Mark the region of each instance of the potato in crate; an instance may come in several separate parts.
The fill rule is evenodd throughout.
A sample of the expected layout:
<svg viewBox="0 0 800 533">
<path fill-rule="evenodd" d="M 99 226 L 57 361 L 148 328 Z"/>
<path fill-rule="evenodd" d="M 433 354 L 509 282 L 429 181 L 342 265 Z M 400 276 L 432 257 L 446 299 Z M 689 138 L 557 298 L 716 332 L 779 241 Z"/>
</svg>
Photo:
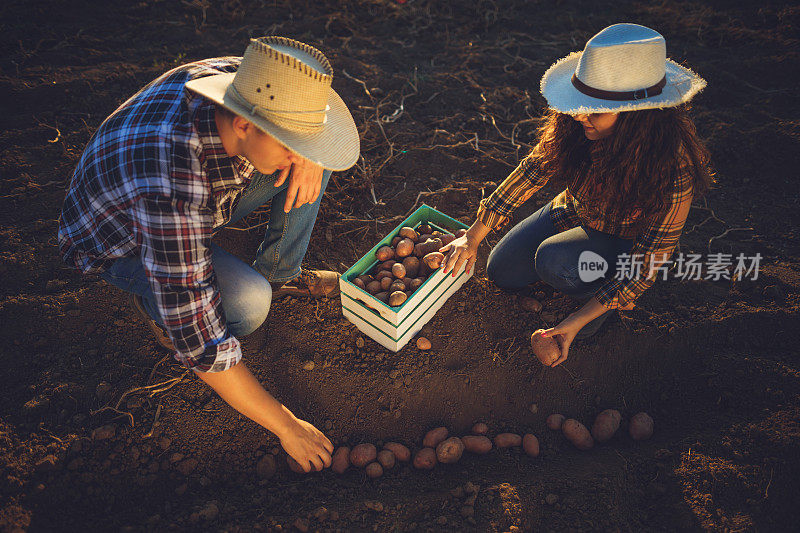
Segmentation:
<svg viewBox="0 0 800 533">
<path fill-rule="evenodd" d="M 431 319 L 449 297 L 471 277 L 472 273 L 465 273 L 465 264 L 453 275 L 452 271 L 446 275 L 439 269 L 444 257 L 438 250 L 466 231 L 468 226 L 426 205 L 422 205 L 391 232 L 340 277 L 340 285 L 343 314 L 365 334 L 388 349 L 398 351 Z"/>
</svg>

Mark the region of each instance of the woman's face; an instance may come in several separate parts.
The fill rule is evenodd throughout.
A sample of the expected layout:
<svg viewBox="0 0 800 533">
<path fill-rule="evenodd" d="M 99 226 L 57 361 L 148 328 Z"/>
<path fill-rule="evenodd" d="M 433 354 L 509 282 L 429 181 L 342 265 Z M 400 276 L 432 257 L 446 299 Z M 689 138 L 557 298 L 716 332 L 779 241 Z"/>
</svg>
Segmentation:
<svg viewBox="0 0 800 533">
<path fill-rule="evenodd" d="M 605 138 L 609 136 L 613 133 L 614 127 L 618 118 L 618 113 L 592 113 L 590 114 L 578 114 L 573 116 L 573 119 L 581 123 L 584 129 L 585 136 L 590 140 L 597 140 Z"/>
</svg>

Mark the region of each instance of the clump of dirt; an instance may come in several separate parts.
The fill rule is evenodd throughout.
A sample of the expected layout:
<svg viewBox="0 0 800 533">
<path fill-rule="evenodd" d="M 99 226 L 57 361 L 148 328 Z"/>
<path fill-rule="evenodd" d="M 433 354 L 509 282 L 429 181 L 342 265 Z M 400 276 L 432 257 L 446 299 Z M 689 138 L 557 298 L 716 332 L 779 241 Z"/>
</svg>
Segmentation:
<svg viewBox="0 0 800 533">
<path fill-rule="evenodd" d="M 342 530 L 739 529 L 787 530 L 800 518 L 794 502 L 800 471 L 800 384 L 797 353 L 800 253 L 794 172 L 798 165 L 798 101 L 785 74 L 798 71 L 797 36 L 800 9 L 789 4 L 594 2 L 449 2 L 371 0 L 348 3 L 149 1 L 126 5 L 11 1 L 0 6 L 0 98 L 15 104 L 0 115 L 0 276 L 0 341 L 6 370 L 0 376 L 0 520 L 3 530 L 108 529 Z M 504 431 L 536 434 L 542 453 L 534 460 L 515 448 L 472 457 L 423 473 L 401 464 L 374 481 L 361 470 L 300 476 L 289 471 L 278 440 L 235 412 L 158 348 L 118 290 L 68 269 L 58 259 L 55 237 L 59 209 L 70 174 L 92 132 L 121 102 L 163 71 L 196 58 L 240 54 L 250 36 L 280 33 L 323 49 L 336 69 L 334 87 L 349 105 L 360 131 L 363 157 L 353 169 L 331 177 L 306 260 L 309 265 L 343 271 L 423 201 L 468 224 L 479 204 L 530 149 L 543 103 L 537 87 L 544 70 L 604 26 L 632 20 L 661 30 L 673 59 L 684 61 L 710 82 L 693 107 L 698 130 L 711 149 L 719 186 L 691 212 L 681 252 L 762 255 L 758 279 L 660 281 L 630 310 L 610 320 L 596 337 L 576 344 L 567 362 L 555 369 L 542 367 L 528 348 L 531 331 L 555 324 L 579 304 L 541 284 L 510 295 L 485 279 L 485 257 L 504 232 L 489 235 L 474 275 L 421 332 L 433 345 L 423 352 L 413 342 L 398 353 L 387 352 L 342 317 L 339 299 L 311 302 L 288 298 L 275 302 L 264 326 L 243 341 L 247 364 L 275 395 L 341 445 L 396 440 L 418 450 L 425 430 L 442 425 L 463 436 L 477 420 L 488 423 L 491 436 Z M 608 407 L 623 413 L 623 427 L 609 442 L 582 453 L 544 425 L 554 411 L 587 423 Z M 216 240 L 242 258 L 251 258 L 261 238 L 266 211 L 259 211 Z M 623 428 L 631 416 L 644 409 L 656 419 L 653 439 L 634 443 Z M 545 187 L 514 215 L 517 221 L 559 192 Z M 534 296 L 544 305 L 537 313 L 522 300 Z"/>
</svg>

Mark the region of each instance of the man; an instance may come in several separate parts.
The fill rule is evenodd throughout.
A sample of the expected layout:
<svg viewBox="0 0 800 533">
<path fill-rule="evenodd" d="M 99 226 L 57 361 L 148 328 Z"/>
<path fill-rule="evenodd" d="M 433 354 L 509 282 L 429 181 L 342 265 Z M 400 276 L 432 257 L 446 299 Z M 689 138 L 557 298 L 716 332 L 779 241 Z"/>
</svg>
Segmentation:
<svg viewBox="0 0 800 533">
<path fill-rule="evenodd" d="M 150 83 L 122 105 L 99 127 L 79 161 L 63 206 L 58 240 L 64 261 L 86 273 L 99 273 L 106 281 L 131 293 L 134 306 L 146 319 L 162 345 L 176 352 L 175 356 L 233 407 L 278 436 L 286 452 L 307 471 L 330 465 L 331 442 L 314 426 L 296 417 L 267 392 L 245 366 L 237 337 L 254 331 L 266 318 L 272 298 L 285 294 L 313 297 L 331 295 L 339 286 L 336 272 L 300 270 L 330 171 L 350 168 L 359 156 L 359 135 L 346 105 L 330 87 L 333 71 L 325 55 L 308 45 L 278 36 L 252 40 L 243 58 L 228 57 L 205 60 L 178 67 Z M 252 267 L 210 242 L 214 232 L 251 212 L 273 197 L 269 226 Z"/>
</svg>

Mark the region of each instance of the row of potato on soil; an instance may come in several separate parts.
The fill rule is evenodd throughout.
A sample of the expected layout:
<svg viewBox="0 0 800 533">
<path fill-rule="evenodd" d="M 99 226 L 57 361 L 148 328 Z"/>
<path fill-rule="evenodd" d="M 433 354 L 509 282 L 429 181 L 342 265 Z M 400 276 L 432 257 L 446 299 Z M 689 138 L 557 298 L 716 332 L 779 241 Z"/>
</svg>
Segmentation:
<svg viewBox="0 0 800 533">
<path fill-rule="evenodd" d="M 398 235 L 393 238 L 390 245 L 380 247 L 376 252 L 378 263 L 371 272 L 367 272 L 353 279 L 354 284 L 392 307 L 400 306 L 419 288 L 430 275 L 440 267 L 445 256 L 439 250 L 467 232 L 465 229 L 459 229 L 453 234 L 435 230 L 428 224 L 421 224 L 417 229 L 407 226 L 401 228 Z"/>
<path fill-rule="evenodd" d="M 494 446 L 500 449 L 521 447 L 528 456 L 537 457 L 540 451 L 538 438 L 532 434 L 499 433 L 491 441 L 486 435 L 490 429 L 485 423 L 479 422 L 472 427 L 472 435 L 461 437 L 450 437 L 447 427 L 440 427 L 430 430 L 423 439 L 423 448 L 415 453 L 412 464 L 416 469 L 431 470 L 439 463 L 449 464 L 459 461 L 465 451 L 486 455 Z M 336 474 L 342 474 L 351 466 L 364 469 L 368 477 L 375 478 L 382 476 L 385 470 L 393 468 L 397 461 L 406 462 L 412 459 L 410 449 L 400 443 L 388 442 L 380 452 L 372 443 L 362 443 L 351 448 L 346 446 L 337 448 L 333 454 L 331 468 Z M 580 450 L 587 450 L 593 447 L 595 440 L 602 443 L 610 440 L 619 428 L 622 418 L 620 412 L 609 408 L 597 416 L 590 432 L 583 424 L 574 419 L 566 419 L 562 414 L 552 414 L 547 419 L 547 426 L 553 430 L 561 430 L 566 438 Z M 639 412 L 631 418 L 628 429 L 633 440 L 645 440 L 653 434 L 653 420 L 647 413 Z M 304 473 L 301 466 L 287 455 L 289 466 L 294 472 Z"/>
</svg>

